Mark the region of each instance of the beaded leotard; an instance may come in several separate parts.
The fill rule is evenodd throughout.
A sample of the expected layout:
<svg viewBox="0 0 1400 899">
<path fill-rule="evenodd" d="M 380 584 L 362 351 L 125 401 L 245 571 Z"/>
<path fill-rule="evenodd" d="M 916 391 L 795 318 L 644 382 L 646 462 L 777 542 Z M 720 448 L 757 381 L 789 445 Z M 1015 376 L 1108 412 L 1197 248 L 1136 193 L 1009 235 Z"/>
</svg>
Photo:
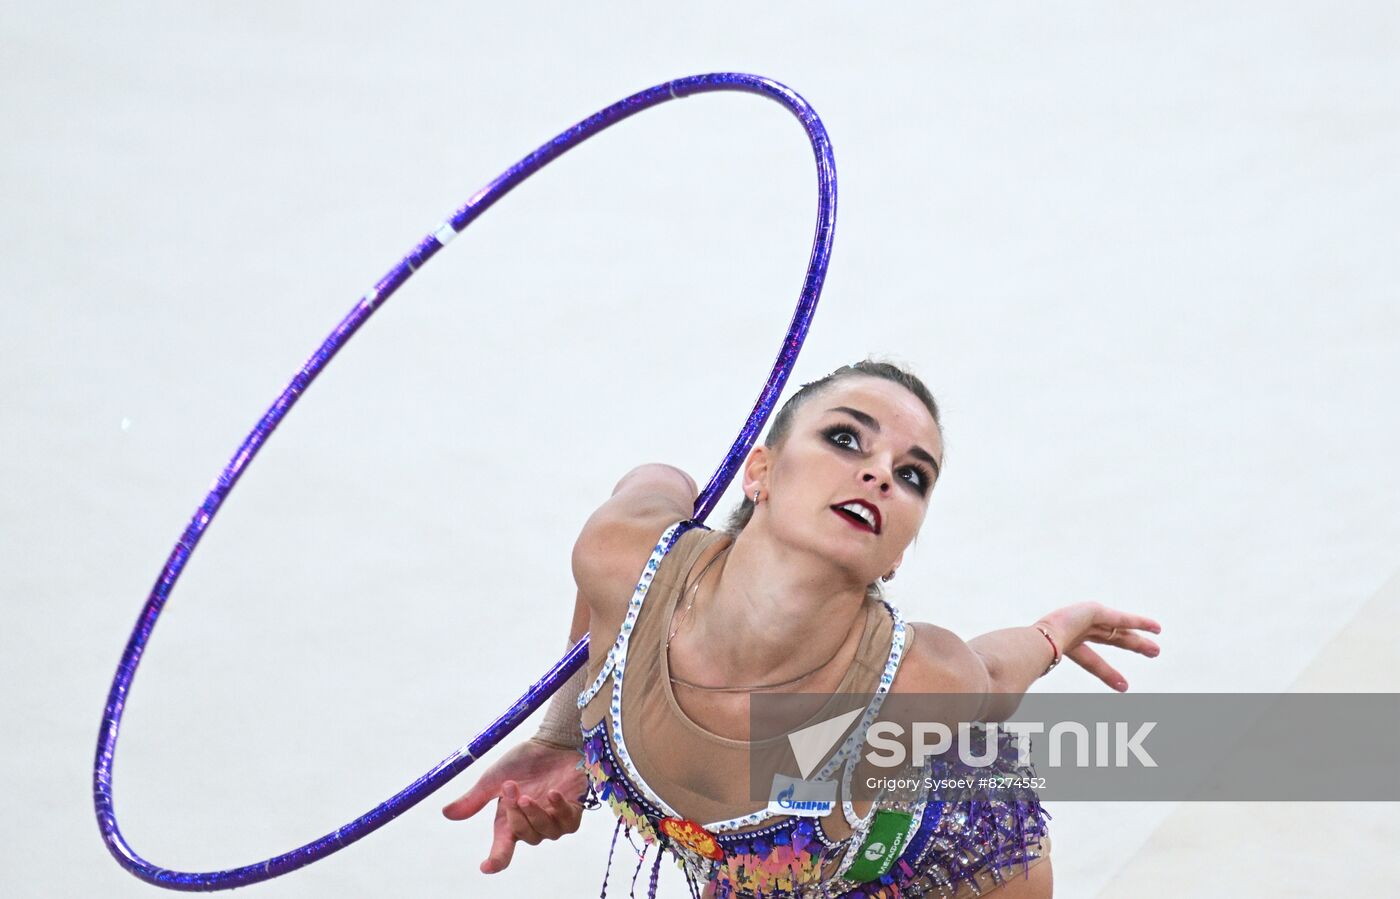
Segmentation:
<svg viewBox="0 0 1400 899">
<path fill-rule="evenodd" d="M 602 891 L 604 895 L 619 834 L 642 837 L 633 890 L 649 850 L 656 848 L 647 896 L 655 897 L 663 852 L 672 852 L 694 897 L 706 883 L 713 883 L 717 899 L 804 897 L 893 897 L 952 896 L 962 882 L 978 893 L 1005 879 L 1001 869 L 1036 862 L 1048 816 L 1034 799 L 948 803 L 927 794 L 912 802 L 878 798 L 862 818 L 847 799 L 825 817 L 794 817 L 764 808 L 700 824 L 705 819 L 755 805 L 745 793 L 747 747 L 753 745 L 725 739 L 701 729 L 676 704 L 665 675 L 664 629 L 687 573 L 705 549 L 728 535 L 679 521 L 662 534 L 642 573 L 615 641 L 588 688 L 578 697 L 584 741 L 582 767 L 589 781 L 588 808 L 607 803 L 618 817 Z M 854 757 L 892 684 L 912 635 L 895 606 L 872 600 L 857 657 L 838 691 L 873 693 L 855 729 L 815 777 L 825 780 L 843 768 L 843 796 L 848 796 Z M 858 859 L 878 810 L 896 808 L 907 813 L 903 847 L 887 872 L 867 881 L 857 880 Z M 641 742 L 629 749 L 622 723 L 624 709 L 629 715 L 628 735 L 635 741 L 665 733 L 664 739 L 709 743 L 721 772 L 678 767 L 670 754 L 640 755 Z M 959 763 L 952 752 L 929 758 L 923 774 L 935 778 L 957 773 Z M 1016 767 L 1014 746 L 1003 745 L 997 764 L 979 774 L 1003 773 L 1024 776 L 1032 772 Z M 688 817 L 660 796 L 638 768 L 644 767 Z M 654 587 L 658 592 L 643 615 L 644 601 Z"/>
</svg>

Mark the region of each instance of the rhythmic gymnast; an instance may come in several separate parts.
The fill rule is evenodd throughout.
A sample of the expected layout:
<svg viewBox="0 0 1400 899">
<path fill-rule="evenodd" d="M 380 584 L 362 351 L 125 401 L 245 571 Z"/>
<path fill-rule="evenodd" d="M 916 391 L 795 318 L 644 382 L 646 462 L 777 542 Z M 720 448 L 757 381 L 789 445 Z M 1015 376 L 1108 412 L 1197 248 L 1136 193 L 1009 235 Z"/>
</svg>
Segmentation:
<svg viewBox="0 0 1400 899">
<path fill-rule="evenodd" d="M 352 845 L 407 811 L 485 754 L 558 689 L 539 734 L 506 754 L 444 814 L 465 819 L 497 799 L 494 843 L 483 872 L 503 870 L 520 840 L 533 844 L 578 830 L 582 809 L 607 802 L 618 816 L 618 831 L 644 839 L 633 886 L 650 847 L 656 846 L 649 893 L 655 897 L 662 854 L 673 854 L 695 896 L 735 897 L 965 895 L 998 888 L 1002 897 L 1050 895 L 1046 815 L 1033 792 L 959 802 L 944 796 L 903 797 L 880 792 L 863 804 L 848 788 L 861 741 L 890 694 L 963 698 L 976 704 L 946 720 L 996 722 L 1013 712 L 1029 684 L 1067 655 L 1119 691 L 1127 688 L 1121 676 L 1086 644 L 1095 641 L 1154 656 L 1158 646 L 1139 631 L 1160 632 L 1152 621 L 1085 602 L 1051 612 L 1032 626 L 985 634 L 968 644 L 933 624 L 907 624 L 882 594 L 923 520 L 943 460 L 938 408 L 922 383 L 897 367 L 866 361 L 804 387 L 780 411 L 763 446 L 749 449 L 794 366 L 824 283 L 835 226 L 836 176 L 831 144 L 816 112 L 791 88 L 759 75 L 719 72 L 673 79 L 632 95 L 575 124 L 518 161 L 427 235 L 362 297 L 294 376 L 239 446 L 189 521 L 161 570 L 124 648 L 104 708 L 93 766 L 94 810 L 103 840 L 118 864 L 150 884 L 181 890 L 226 890 L 285 875 Z M 585 526 L 572 556 L 578 591 L 569 653 L 478 736 L 394 796 L 311 842 L 261 861 L 207 871 L 179 871 L 148 861 L 131 847 L 118 827 L 112 780 L 122 713 L 155 623 L 214 516 L 282 420 L 351 337 L 420 268 L 499 199 L 555 158 L 593 135 L 659 103 L 715 91 L 744 91 L 778 101 L 800 120 L 813 149 L 819 193 L 813 247 L 800 298 L 768 380 L 733 446 L 702 492 L 688 476 L 668 466 L 644 466 L 628 474 Z M 754 804 L 744 788 L 747 763 L 780 738 L 749 740 L 749 703 L 798 693 L 823 697 L 867 693 L 872 697 L 849 737 L 809 783 L 828 788 L 842 770 L 841 801 Z M 701 525 L 742 464 L 745 499 L 723 532 Z M 1024 776 L 999 736 L 992 773 Z M 612 642 L 608 652 L 589 653 L 593 633 Z M 1023 877 L 1011 879 L 1003 871 L 1019 865 Z"/>
<path fill-rule="evenodd" d="M 893 801 L 839 802 L 824 817 L 779 815 L 748 796 L 750 697 L 762 693 L 879 693 L 912 693 L 978 697 L 973 721 L 1006 721 L 1032 683 L 1066 656 L 1117 691 L 1127 690 L 1125 678 L 1089 644 L 1104 644 L 1155 658 L 1157 622 L 1088 601 L 1053 610 L 1029 626 L 997 630 L 967 642 L 933 623 L 906 622 L 882 594 L 923 522 L 942 467 L 943 443 L 937 403 L 919 378 L 892 364 L 865 360 L 805 386 L 780 409 L 763 444 L 751 449 L 740 472 L 745 497 L 723 530 L 709 530 L 690 521 L 699 491 L 690 476 L 668 465 L 644 465 L 628 473 L 582 528 L 571 561 L 578 590 L 569 645 L 588 633 L 594 650 L 587 664 L 553 699 L 539 733 L 504 754 L 443 815 L 462 821 L 496 800 L 493 846 L 480 870 L 495 874 L 510 865 L 518 841 L 533 845 L 579 830 L 583 810 L 605 801 L 618 817 L 618 829 L 645 841 L 633 883 L 651 846 L 657 846 L 648 895 L 655 896 L 663 849 L 676 857 L 694 896 L 725 897 L 843 896 L 1050 897 L 1053 888 L 1046 814 L 1034 794 L 1021 800 L 944 806 L 931 801 L 912 817 Z M 900 854 L 872 873 L 862 857 L 891 824 L 900 827 Z M 1002 754 L 999 771 L 1021 772 Z"/>
</svg>

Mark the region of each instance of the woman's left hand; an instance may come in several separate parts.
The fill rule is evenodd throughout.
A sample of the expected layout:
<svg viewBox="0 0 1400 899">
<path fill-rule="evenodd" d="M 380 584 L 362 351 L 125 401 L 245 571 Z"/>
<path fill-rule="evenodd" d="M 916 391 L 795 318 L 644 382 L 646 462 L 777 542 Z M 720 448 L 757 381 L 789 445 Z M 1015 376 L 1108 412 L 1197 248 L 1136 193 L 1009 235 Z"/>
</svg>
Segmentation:
<svg viewBox="0 0 1400 899">
<path fill-rule="evenodd" d="M 1087 644 L 1094 643 L 1114 646 L 1150 657 L 1159 655 L 1161 647 L 1144 633 L 1159 634 L 1162 626 L 1150 618 L 1110 608 L 1096 602 L 1082 602 L 1059 609 L 1044 616 L 1036 623 L 1048 629 L 1063 657 L 1069 658 L 1112 688 L 1120 692 L 1127 691 L 1128 685 L 1124 676 Z"/>
</svg>

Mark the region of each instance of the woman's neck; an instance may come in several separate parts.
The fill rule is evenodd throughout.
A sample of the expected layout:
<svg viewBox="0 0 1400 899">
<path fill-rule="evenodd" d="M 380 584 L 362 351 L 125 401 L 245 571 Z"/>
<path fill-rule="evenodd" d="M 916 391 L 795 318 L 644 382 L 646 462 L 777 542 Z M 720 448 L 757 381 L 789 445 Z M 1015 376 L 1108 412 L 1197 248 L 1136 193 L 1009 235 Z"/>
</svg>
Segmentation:
<svg viewBox="0 0 1400 899">
<path fill-rule="evenodd" d="M 742 534 L 730 548 L 718 574 L 712 572 L 700 586 L 693 613 L 696 619 L 692 645 L 704 648 L 705 668 L 710 672 L 704 683 L 744 684 L 773 683 L 804 673 L 830 659 L 830 664 L 791 689 L 801 691 L 835 670 L 845 673 L 852 653 L 842 645 L 858 639 L 857 625 L 865 609 L 865 586 L 846 583 L 827 561 L 788 547 L 755 532 Z"/>
</svg>

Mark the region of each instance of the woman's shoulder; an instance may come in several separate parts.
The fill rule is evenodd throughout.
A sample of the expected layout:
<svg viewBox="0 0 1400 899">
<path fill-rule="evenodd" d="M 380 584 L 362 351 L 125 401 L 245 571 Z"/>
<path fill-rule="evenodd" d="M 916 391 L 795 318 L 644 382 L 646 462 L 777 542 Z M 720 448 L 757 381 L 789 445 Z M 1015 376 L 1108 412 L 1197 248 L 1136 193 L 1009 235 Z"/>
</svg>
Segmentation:
<svg viewBox="0 0 1400 899">
<path fill-rule="evenodd" d="M 685 517 L 666 505 L 651 509 L 632 510 L 631 514 L 620 515 L 604 508 L 595 513 L 584 526 L 573 548 L 572 565 L 576 585 L 592 612 L 599 613 L 605 622 L 621 618 L 647 562 L 667 530 Z"/>
<path fill-rule="evenodd" d="M 954 632 L 927 622 L 907 622 L 906 650 L 891 688 L 891 693 L 924 693 L 985 695 L 988 685 L 986 668 L 979 656 Z"/>
<path fill-rule="evenodd" d="M 650 464 L 635 467 L 619 481 L 610 498 L 598 507 L 583 526 L 572 552 L 572 569 L 577 586 L 592 610 L 608 611 L 626 605 L 643 567 L 667 528 L 691 515 L 696 492 L 693 479 L 677 468 L 662 464 Z"/>
</svg>

